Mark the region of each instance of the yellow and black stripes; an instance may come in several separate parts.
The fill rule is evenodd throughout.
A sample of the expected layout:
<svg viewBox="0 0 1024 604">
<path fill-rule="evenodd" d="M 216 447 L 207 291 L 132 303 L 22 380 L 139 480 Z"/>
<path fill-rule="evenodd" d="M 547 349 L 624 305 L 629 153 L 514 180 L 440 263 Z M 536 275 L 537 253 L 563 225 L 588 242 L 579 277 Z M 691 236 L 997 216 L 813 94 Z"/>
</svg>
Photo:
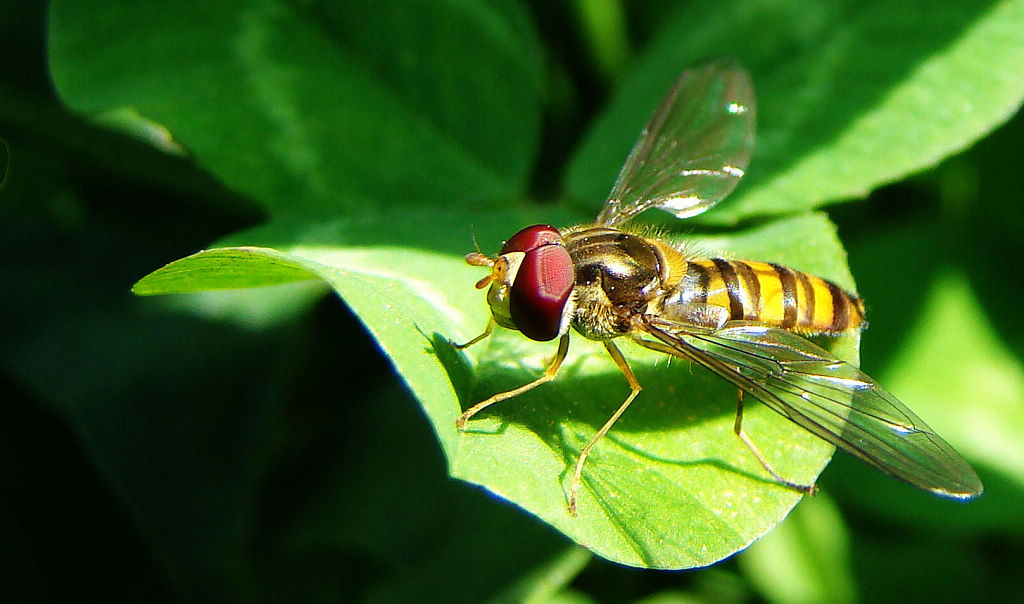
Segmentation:
<svg viewBox="0 0 1024 604">
<path fill-rule="evenodd" d="M 779 265 L 762 262 L 728 260 L 720 258 L 688 260 L 685 275 L 680 284 L 680 299 L 685 303 L 713 305 L 728 309 L 730 320 L 749 320 L 804 333 L 839 333 L 859 328 L 863 320 L 863 304 L 855 295 L 824 279 Z"/>
</svg>

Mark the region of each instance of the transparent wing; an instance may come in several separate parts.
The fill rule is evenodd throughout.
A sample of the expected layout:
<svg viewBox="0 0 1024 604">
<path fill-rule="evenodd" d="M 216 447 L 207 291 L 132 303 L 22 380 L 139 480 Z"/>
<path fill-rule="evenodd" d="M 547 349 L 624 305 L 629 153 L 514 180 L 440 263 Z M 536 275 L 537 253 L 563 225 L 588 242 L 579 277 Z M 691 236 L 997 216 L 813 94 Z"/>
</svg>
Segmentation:
<svg viewBox="0 0 1024 604">
<path fill-rule="evenodd" d="M 793 333 L 748 322 L 731 322 L 719 330 L 704 330 L 680 323 L 652 318 L 647 323 L 648 332 L 659 341 L 643 343 L 647 347 L 691 360 L 711 370 L 803 428 L 885 472 L 920 488 L 948 497 L 964 499 L 977 496 L 984 490 L 981 481 L 967 462 L 908 408 L 859 369 L 835 357 L 815 344 Z"/>
<path fill-rule="evenodd" d="M 630 153 L 597 220 L 600 224 L 617 225 L 650 208 L 657 207 L 683 219 L 704 212 L 730 193 L 744 173 L 753 147 L 756 109 L 750 76 L 732 60 L 717 60 L 684 72 L 661 102 Z"/>
</svg>

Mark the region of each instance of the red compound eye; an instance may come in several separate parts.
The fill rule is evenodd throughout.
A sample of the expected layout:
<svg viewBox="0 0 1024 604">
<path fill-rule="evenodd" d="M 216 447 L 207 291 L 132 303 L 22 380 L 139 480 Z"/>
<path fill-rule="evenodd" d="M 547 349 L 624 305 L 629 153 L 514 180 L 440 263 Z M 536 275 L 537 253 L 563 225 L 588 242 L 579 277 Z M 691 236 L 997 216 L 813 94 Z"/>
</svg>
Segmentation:
<svg viewBox="0 0 1024 604">
<path fill-rule="evenodd" d="M 510 314 L 515 325 L 527 337 L 540 341 L 548 341 L 558 336 L 563 311 L 571 293 L 574 283 L 574 271 L 571 257 L 563 245 L 558 231 L 547 225 L 536 225 L 522 230 L 512 237 L 502 249 L 502 253 L 521 251 L 526 254 L 519 268 L 512 286 L 510 298 Z"/>
<path fill-rule="evenodd" d="M 561 243 L 561 236 L 555 228 L 549 225 L 535 225 L 523 229 L 518 232 L 509 239 L 507 241 L 500 251 L 500 255 L 512 252 L 528 252 L 539 247 L 553 243 Z"/>
</svg>

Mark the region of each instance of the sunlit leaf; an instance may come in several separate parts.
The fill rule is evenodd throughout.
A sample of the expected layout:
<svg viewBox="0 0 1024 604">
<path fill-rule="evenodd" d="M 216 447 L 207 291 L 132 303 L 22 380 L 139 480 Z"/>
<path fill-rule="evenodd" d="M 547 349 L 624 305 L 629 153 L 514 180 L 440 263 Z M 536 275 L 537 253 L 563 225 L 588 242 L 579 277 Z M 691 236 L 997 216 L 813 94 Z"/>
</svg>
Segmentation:
<svg viewBox="0 0 1024 604">
<path fill-rule="evenodd" d="M 199 274 L 225 271 L 224 260 L 238 258 L 238 272 L 253 269 L 252 287 L 261 278 L 275 284 L 282 273 L 292 277 L 314 273 L 331 285 L 364 321 L 422 403 L 447 454 L 453 475 L 478 484 L 520 505 L 603 556 L 633 565 L 676 568 L 709 564 L 749 544 L 784 517 L 800 496 L 775 484 L 732 433 L 735 392 L 715 376 L 630 348 L 626 351 L 645 389 L 635 406 L 596 449 L 586 469 L 578 518 L 567 515 L 565 495 L 566 471 L 585 442 L 628 392 L 624 380 L 599 346 L 577 337 L 562 377 L 553 384 L 495 408 L 460 434 L 453 424 L 460 411 L 490 393 L 528 381 L 541 370 L 554 349 L 505 331 L 464 353 L 454 350 L 447 340 L 468 341 L 488 320 L 483 296 L 471 287 L 481 273 L 456 255 L 424 249 L 358 241 L 363 230 L 341 221 L 323 232 L 346 233 L 332 245 L 323 238 L 281 251 L 264 248 L 215 249 L 180 260 L 142 279 L 135 289 L 145 289 L 158 282 L 163 293 L 194 290 Z M 732 250 L 736 255 L 779 261 L 850 284 L 841 250 L 829 224 L 821 215 L 806 215 L 729 235 L 703 239 L 698 245 Z M 744 424 L 776 467 L 797 481 L 812 482 L 831 454 L 831 447 L 758 404 L 750 406 Z M 523 217 L 489 214 L 432 217 L 439 227 L 429 238 L 446 235 L 469 244 L 471 223 L 479 239 L 499 242 L 505 229 Z M 374 238 L 402 241 L 400 225 L 373 224 Z M 278 237 L 270 227 L 248 234 L 253 241 Z M 224 284 L 211 274 L 208 286 Z"/>
</svg>

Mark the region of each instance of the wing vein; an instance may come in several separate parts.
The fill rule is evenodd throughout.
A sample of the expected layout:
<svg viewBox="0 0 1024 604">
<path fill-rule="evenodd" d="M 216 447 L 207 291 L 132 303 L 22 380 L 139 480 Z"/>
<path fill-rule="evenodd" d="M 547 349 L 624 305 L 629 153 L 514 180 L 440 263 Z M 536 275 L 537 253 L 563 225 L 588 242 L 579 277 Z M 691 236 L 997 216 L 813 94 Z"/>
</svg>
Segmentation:
<svg viewBox="0 0 1024 604">
<path fill-rule="evenodd" d="M 638 332 L 655 337 L 655 342 L 639 337 L 633 338 L 646 347 L 692 361 L 712 371 L 803 428 L 885 472 L 924 489 L 954 498 L 968 498 L 982 493 L 981 482 L 967 462 L 910 410 L 863 372 L 794 333 L 749 322 L 735 321 L 713 330 L 650 316 L 639 318 Z"/>
</svg>

